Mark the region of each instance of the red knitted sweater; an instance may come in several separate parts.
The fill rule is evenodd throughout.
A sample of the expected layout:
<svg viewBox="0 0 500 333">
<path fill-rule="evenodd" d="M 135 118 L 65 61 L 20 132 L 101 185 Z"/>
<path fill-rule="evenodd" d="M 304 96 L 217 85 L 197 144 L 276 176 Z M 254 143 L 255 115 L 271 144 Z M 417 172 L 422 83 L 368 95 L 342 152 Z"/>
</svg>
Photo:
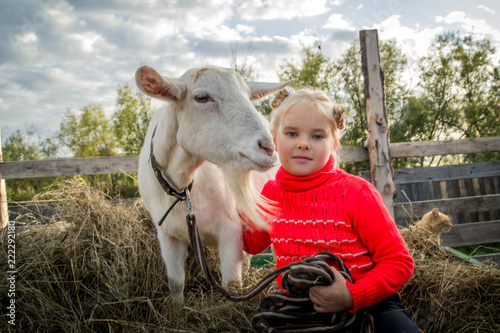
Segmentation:
<svg viewBox="0 0 500 333">
<path fill-rule="evenodd" d="M 317 173 L 304 177 L 293 176 L 280 167 L 275 180 L 268 181 L 262 192 L 264 196 L 278 203 L 280 210 L 280 216 L 268 221 L 269 232 L 250 228 L 244 236 L 245 251 L 252 254 L 260 253 L 273 243 L 276 255 L 276 268 L 298 261 L 322 251 L 328 251 L 340 257 L 349 269 L 355 281 L 354 285 L 346 282 L 354 300 L 354 311 L 374 304 L 393 294 L 407 282 L 413 273 L 413 260 L 394 222 L 375 187 L 361 178 L 351 175 L 340 169 L 334 168 L 334 161 L 332 157 L 325 167 Z M 281 276 L 276 280 L 281 287 Z"/>
</svg>

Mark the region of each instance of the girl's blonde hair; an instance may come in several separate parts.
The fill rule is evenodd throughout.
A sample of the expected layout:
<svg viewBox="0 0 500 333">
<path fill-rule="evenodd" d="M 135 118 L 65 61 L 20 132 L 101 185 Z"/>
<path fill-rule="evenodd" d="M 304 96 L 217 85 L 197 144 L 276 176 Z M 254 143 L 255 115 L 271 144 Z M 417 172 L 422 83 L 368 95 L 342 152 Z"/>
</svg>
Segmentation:
<svg viewBox="0 0 500 333">
<path fill-rule="evenodd" d="M 275 93 L 273 100 L 269 103 L 273 109 L 271 116 L 271 132 L 275 135 L 278 133 L 281 122 L 286 112 L 293 106 L 300 105 L 312 108 L 314 107 L 328 118 L 329 122 L 335 142 L 334 146 L 335 151 L 331 153 L 335 155 L 338 149 L 341 135 L 340 130 L 344 129 L 345 119 L 344 106 L 342 105 L 333 103 L 323 91 L 307 89 L 301 89 L 295 92 L 292 90 L 286 88 Z"/>
</svg>

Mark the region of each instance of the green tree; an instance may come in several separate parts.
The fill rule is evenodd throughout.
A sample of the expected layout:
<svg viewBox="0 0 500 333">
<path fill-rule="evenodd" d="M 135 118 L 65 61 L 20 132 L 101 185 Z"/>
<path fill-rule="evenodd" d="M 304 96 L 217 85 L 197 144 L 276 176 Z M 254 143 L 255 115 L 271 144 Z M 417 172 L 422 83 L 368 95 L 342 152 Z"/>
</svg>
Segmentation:
<svg viewBox="0 0 500 333">
<path fill-rule="evenodd" d="M 144 141 L 147 129 L 153 113 L 151 106 L 151 98 L 139 92 L 135 92 L 130 85 L 126 84 L 122 86 L 120 84 L 117 89 L 118 96 L 116 102 L 116 110 L 113 115 L 113 126 L 115 138 L 120 151 L 126 155 L 138 155 Z"/>
<path fill-rule="evenodd" d="M 91 104 L 82 108 L 80 112 L 76 112 L 70 109 L 64 115 L 60 125 L 60 129 L 57 136 L 60 143 L 72 153 L 74 157 L 94 157 L 115 156 L 117 152 L 117 144 L 114 135 L 111 121 L 107 118 L 101 105 Z M 115 174 L 102 175 L 82 176 L 91 186 L 107 191 L 111 195 L 116 195 L 120 194 L 120 181 L 124 176 Z"/>
<path fill-rule="evenodd" d="M 37 160 L 53 157 L 54 150 L 53 146 L 49 149 L 48 139 L 42 142 L 42 147 L 35 143 L 33 136 L 35 132 L 34 128 L 29 128 L 24 136 L 20 130 L 18 130 L 5 139 L 2 145 L 2 159 L 6 162 Z M 41 191 L 53 182 L 55 178 L 28 178 L 26 179 L 12 179 L 6 180 L 7 197 L 14 202 L 19 202 L 29 200 L 37 193 Z"/>
<path fill-rule="evenodd" d="M 116 155 L 117 145 L 114 139 L 111 122 L 107 118 L 101 105 L 90 104 L 86 106 L 78 113 L 68 109 L 61 122 L 58 138 L 62 145 L 69 149 L 73 154 L 74 157 L 87 157 L 110 156 Z"/>
<path fill-rule="evenodd" d="M 367 130 L 364 89 L 364 80 L 361 65 L 361 60 L 359 43 L 356 39 L 341 57 L 334 63 L 335 75 L 332 79 L 335 83 L 333 92 L 336 100 L 347 103 L 353 107 L 357 112 L 353 125 L 348 128 L 344 137 L 343 145 L 362 145 L 365 141 L 367 137 Z M 402 75 L 407 66 L 407 59 L 397 44 L 395 40 L 381 41 L 379 49 L 381 62 L 381 68 L 384 74 L 384 89 L 386 101 L 386 108 L 388 120 L 390 127 L 395 126 L 399 120 L 402 107 L 408 95 L 408 88 L 403 84 Z M 399 142 L 400 138 L 396 134 L 391 131 L 391 142 Z"/>
<path fill-rule="evenodd" d="M 40 147 L 23 136 L 20 130 L 17 130 L 7 138 L 4 142 L 2 146 L 2 156 L 4 161 L 18 161 L 35 160 L 41 160 L 43 155 Z M 34 133 L 30 130 L 28 133 L 28 138 Z"/>
<path fill-rule="evenodd" d="M 329 58 L 324 56 L 321 49 L 320 44 L 310 47 L 304 47 L 301 51 L 301 58 L 297 64 L 290 60 L 285 60 L 284 64 L 280 65 L 280 69 L 278 75 L 281 81 L 286 81 L 294 78 L 293 86 L 300 88 L 307 87 L 309 88 L 320 89 L 327 93 L 330 92 L 332 85 L 331 79 L 333 70 L 332 64 Z"/>
<path fill-rule="evenodd" d="M 500 127 L 498 123 L 500 116 L 500 62 L 491 72 L 491 83 L 489 88 L 488 99 L 488 103 L 484 115 L 487 119 L 491 120 L 490 124 L 493 124 L 489 128 L 489 136 L 500 136 Z"/>
<path fill-rule="evenodd" d="M 491 55 L 495 54 L 495 49 L 491 46 L 489 40 L 475 40 L 470 36 L 466 36 L 462 38 L 454 34 L 446 34 L 439 37 L 439 41 L 445 44 L 450 43 L 453 45 L 452 56 L 458 68 L 458 73 L 456 85 L 461 88 L 460 98 L 458 107 L 461 109 L 461 114 L 463 118 L 462 126 L 463 136 L 469 138 L 484 136 L 490 136 L 498 131 L 499 123 L 498 111 L 494 104 L 495 100 L 494 93 L 499 94 L 491 89 L 494 84 L 493 80 L 499 68 L 492 65 L 491 60 Z"/>
<path fill-rule="evenodd" d="M 460 115 L 455 108 L 459 101 L 455 84 L 457 81 L 457 73 L 453 60 L 447 53 L 448 46 L 441 43 L 436 43 L 432 49 L 429 55 L 421 59 L 421 73 L 419 86 L 424 90 L 421 96 L 424 107 L 424 112 L 429 112 L 434 116 L 425 133 L 425 140 L 451 139 L 456 136 L 456 131 L 446 131 L 450 127 L 459 127 Z"/>
<path fill-rule="evenodd" d="M 359 48 L 359 42 L 355 40 L 339 59 L 334 62 L 334 75 L 331 79 L 335 84 L 333 88 L 334 99 L 338 102 L 348 104 L 357 111 L 357 115 L 351 125 L 346 128 L 342 143 L 344 145 L 362 145 L 366 137 L 366 122 L 364 96 L 363 83 L 363 77 L 361 65 L 361 60 Z"/>
<path fill-rule="evenodd" d="M 480 137 L 497 135 L 500 124 L 500 115 L 498 103 L 498 75 L 499 67 L 492 64 L 491 57 L 495 52 L 488 40 L 475 40 L 471 35 L 463 37 L 456 33 L 448 32 L 437 36 L 427 56 L 422 58 L 420 63 L 421 73 L 419 88 L 423 91 L 418 97 L 423 108 L 416 110 L 407 110 L 411 112 L 429 113 L 431 115 L 423 117 L 430 122 L 426 126 L 422 125 L 424 134 L 415 137 L 416 139 L 431 140 L 437 140 Z M 489 160 L 499 154 L 472 154 L 464 157 L 465 161 L 450 157 L 446 158 L 453 162 L 466 161 L 476 162 L 484 160 Z M 428 164 L 435 162 L 432 158 L 427 160 Z"/>
</svg>

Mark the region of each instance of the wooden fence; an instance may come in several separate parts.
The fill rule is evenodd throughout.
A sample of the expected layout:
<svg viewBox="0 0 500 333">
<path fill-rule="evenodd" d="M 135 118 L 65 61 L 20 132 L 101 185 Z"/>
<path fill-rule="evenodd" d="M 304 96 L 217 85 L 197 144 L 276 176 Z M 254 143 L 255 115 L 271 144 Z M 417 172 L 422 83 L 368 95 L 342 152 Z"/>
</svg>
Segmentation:
<svg viewBox="0 0 500 333">
<path fill-rule="evenodd" d="M 396 189 L 394 217 L 398 225 L 405 226 L 420 219 L 423 215 L 436 207 L 451 218 L 453 226 L 449 232 L 441 234 L 442 243 L 446 246 L 452 247 L 500 242 L 500 161 L 469 164 L 394 170 L 394 182 Z M 500 254 L 493 255 L 478 255 L 473 258 L 482 260 L 491 258 L 500 265 Z M 370 181 L 370 172 L 363 172 L 359 175 Z"/>
<path fill-rule="evenodd" d="M 410 219 L 407 212 L 411 212 L 415 221 L 434 207 L 438 207 L 442 212 L 451 215 L 455 225 L 449 233 L 442 235 L 445 245 L 453 246 L 468 245 L 495 242 L 500 242 L 500 183 L 500 162 L 489 162 L 485 163 L 412 169 L 395 169 L 393 173 L 396 194 L 394 216 L 399 225 L 406 225 Z M 119 157 L 70 158 L 36 161 L 6 162 L 0 163 L 0 176 L 3 180 L 45 177 L 123 173 L 136 172 L 138 167 L 138 156 L 117 156 Z M 401 158 L 500 151 L 500 137 L 492 137 L 447 141 L 401 143 L 389 144 L 389 152 L 392 157 Z M 369 161 L 367 148 L 352 146 L 342 148 L 340 159 L 344 162 Z M 370 179 L 370 172 L 360 174 L 365 178 Z"/>
</svg>

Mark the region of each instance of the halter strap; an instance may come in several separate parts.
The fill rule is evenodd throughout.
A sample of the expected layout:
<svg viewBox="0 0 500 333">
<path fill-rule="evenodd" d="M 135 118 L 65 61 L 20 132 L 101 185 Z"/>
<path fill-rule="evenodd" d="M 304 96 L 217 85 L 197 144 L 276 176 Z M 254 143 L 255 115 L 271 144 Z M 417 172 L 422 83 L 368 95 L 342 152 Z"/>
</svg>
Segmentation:
<svg viewBox="0 0 500 333">
<path fill-rule="evenodd" d="M 152 168 L 157 179 L 160 185 L 167 194 L 172 196 L 176 198 L 174 202 L 168 209 L 158 223 L 159 226 L 161 226 L 163 222 L 170 212 L 175 206 L 179 201 L 186 201 L 186 190 L 191 190 L 193 183 L 191 182 L 188 187 L 183 190 L 182 192 L 178 192 L 165 178 L 161 170 L 162 168 L 158 162 L 154 154 L 153 149 L 153 139 L 156 133 L 157 125 L 156 125 L 153 132 L 150 145 L 150 160 Z"/>
</svg>

